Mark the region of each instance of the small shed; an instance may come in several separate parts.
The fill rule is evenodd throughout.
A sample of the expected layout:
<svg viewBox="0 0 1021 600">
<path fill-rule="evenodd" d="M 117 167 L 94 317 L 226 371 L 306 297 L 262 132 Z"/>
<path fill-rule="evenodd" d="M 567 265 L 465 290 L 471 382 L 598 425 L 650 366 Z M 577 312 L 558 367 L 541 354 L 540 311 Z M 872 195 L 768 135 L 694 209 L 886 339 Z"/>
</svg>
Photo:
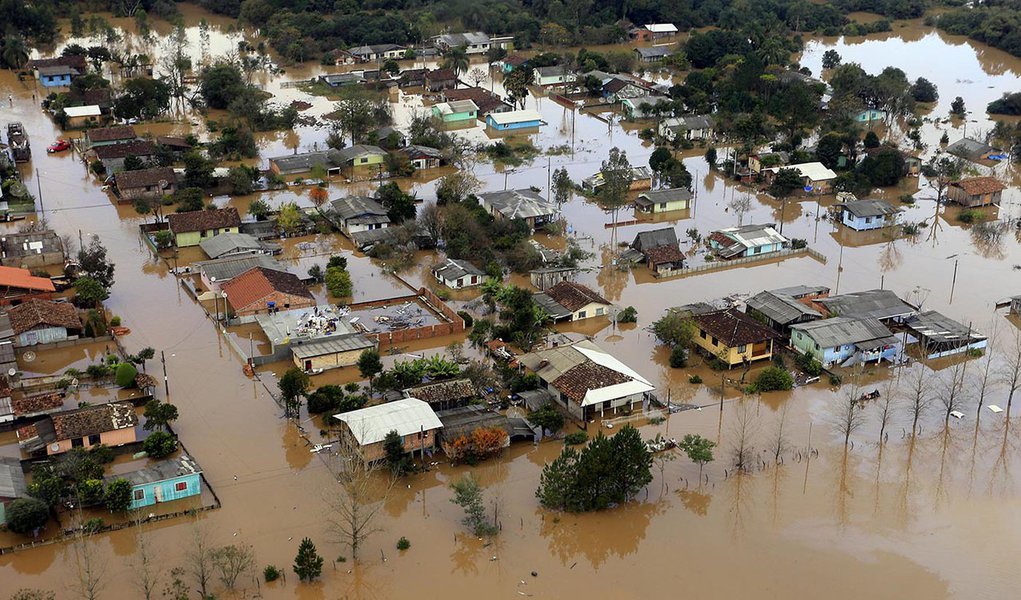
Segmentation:
<svg viewBox="0 0 1021 600">
<path fill-rule="evenodd" d="M 294 365 L 308 372 L 313 372 L 356 365 L 363 351 L 377 348 L 377 341 L 360 334 L 356 334 L 322 339 L 293 346 L 292 351 Z"/>
<path fill-rule="evenodd" d="M 924 355 L 929 359 L 945 357 L 973 350 L 981 350 L 987 347 L 987 337 L 974 330 L 970 325 L 966 326 L 936 311 L 926 311 L 907 319 L 904 324 L 910 333 L 917 338 Z"/>
<path fill-rule="evenodd" d="M 142 469 L 121 475 L 110 476 L 106 478 L 107 482 L 119 479 L 126 479 L 131 485 L 131 500 L 129 511 L 161 503 L 201 495 L 201 469 L 191 456 L 183 455 L 177 458 L 162 460 Z"/>
<path fill-rule="evenodd" d="M 445 262 L 435 265 L 432 269 L 432 273 L 436 280 L 449 288 L 458 289 L 466 287 L 473 287 L 479 285 L 483 282 L 485 274 L 469 261 L 447 258 Z"/>
<path fill-rule="evenodd" d="M 646 191 L 638 195 L 634 205 L 640 213 L 652 214 L 683 210 L 689 209 L 692 198 L 691 190 L 684 188 L 673 188 L 653 191 Z"/>
<path fill-rule="evenodd" d="M 68 302 L 32 299 L 10 308 L 8 314 L 15 336 L 15 346 L 21 347 L 65 341 L 72 337 L 76 338 L 82 331 L 82 324 L 75 307 Z"/>
</svg>

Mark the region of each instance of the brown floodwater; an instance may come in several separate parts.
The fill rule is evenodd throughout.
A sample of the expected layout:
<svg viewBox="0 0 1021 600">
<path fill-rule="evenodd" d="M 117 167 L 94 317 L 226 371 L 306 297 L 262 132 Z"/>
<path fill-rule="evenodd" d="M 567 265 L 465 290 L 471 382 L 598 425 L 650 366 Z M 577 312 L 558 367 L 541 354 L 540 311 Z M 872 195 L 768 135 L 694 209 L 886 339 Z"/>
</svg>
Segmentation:
<svg viewBox="0 0 1021 600">
<path fill-rule="evenodd" d="M 1011 559 L 1020 551 L 1017 424 L 984 410 L 976 422 L 974 404 L 947 426 L 936 407 L 922 418 L 922 435 L 912 440 L 907 410 L 898 409 L 880 446 L 877 405 L 870 406 L 847 451 L 834 425 L 835 408 L 847 393 L 821 384 L 747 398 L 733 384 L 720 391 L 720 375 L 699 363 L 676 371 L 646 328 L 669 306 L 794 284 L 822 284 L 844 291 L 884 287 L 987 332 L 1000 330 L 993 349 L 1005 347 L 1017 326 L 993 310 L 995 300 L 1018 293 L 1021 252 L 1014 234 L 981 244 L 953 209 L 936 209 L 925 181 L 910 180 L 887 197 L 913 192 L 918 200 L 904 216 L 931 225 L 915 238 L 839 230 L 823 216 L 833 197 L 776 201 L 724 180 L 694 151 L 683 158 L 694 178 L 698 198 L 692 210 L 617 228 L 616 239 L 628 243 L 638 232 L 667 225 L 707 232 L 739 223 L 727 205 L 734 196 L 755 196 L 742 222 L 783 221 L 785 235 L 807 239 L 828 261 L 802 257 L 661 281 L 642 268 L 622 272 L 610 265 L 615 253 L 609 215 L 579 196 L 564 206 L 570 237 L 593 255 L 578 278 L 620 305 L 638 308 L 639 324 L 619 326 L 595 318 L 562 329 L 591 336 L 657 385 L 661 396 L 702 408 L 676 413 L 660 424 L 637 420 L 644 436 L 698 433 L 721 443 L 700 481 L 698 467 L 682 457 L 656 465 L 654 482 L 629 505 L 591 515 L 559 515 L 538 509 L 534 494 L 540 468 L 559 451 L 559 443 L 516 444 L 501 457 L 471 469 L 441 463 L 402 482 L 385 502 L 380 532 L 369 539 L 358 564 L 327 562 L 322 582 L 261 584 L 260 594 L 270 598 L 392 598 L 424 593 L 455 598 L 477 597 L 479 588 L 498 598 L 545 597 L 647 598 L 683 590 L 698 597 L 873 598 L 1010 598 L 1021 582 Z M 327 496 L 336 494 L 326 457 L 310 453 L 307 445 L 320 441 L 316 420 L 288 422 L 268 393 L 287 362 L 261 369 L 262 382 L 245 377 L 238 348 L 268 349 L 250 326 L 221 334 L 168 270 L 138 239 L 139 216 L 128 206 L 116 207 L 76 157 L 40 151 L 62 132 L 30 101 L 35 88 L 1 72 L 0 95 L 16 98 L 2 118 L 25 123 L 37 152 L 22 171 L 29 190 L 41 183 L 46 219 L 61 234 L 99 235 L 118 268 L 109 307 L 133 332 L 122 340 L 130 352 L 149 345 L 165 355 L 171 399 L 181 410 L 175 427 L 224 505 L 197 518 L 217 544 L 244 542 L 255 547 L 258 568 L 273 563 L 288 570 L 301 537 L 311 536 L 328 560 L 348 553 L 326 533 Z M 953 97 L 961 94 L 973 112 L 968 132 L 990 128 L 979 107 L 1014 87 L 1021 62 L 1001 52 L 913 24 L 880 36 L 811 40 L 801 61 L 816 72 L 822 52 L 830 46 L 873 73 L 890 64 L 937 83 L 941 98 L 930 116 L 943 118 Z M 526 138 L 546 154 L 511 170 L 480 160 L 473 169 L 487 190 L 533 186 L 546 191 L 550 169 L 565 167 L 576 181 L 596 171 L 612 145 L 625 150 L 633 163 L 645 164 L 653 148 L 608 112 L 597 116 L 567 109 L 546 97 L 530 97 L 527 106 L 541 111 L 548 125 Z M 303 269 L 339 253 L 349 258 L 357 301 L 405 294 L 407 288 L 337 235 L 286 240 L 282 260 Z M 52 545 L 0 557 L 0 594 L 24 586 L 50 588 L 70 598 L 74 561 L 70 547 Z M 448 483 L 470 469 L 477 473 L 503 529 L 491 543 L 468 536 L 448 492 Z M 131 584 L 136 532 L 130 529 L 95 537 L 96 556 L 105 564 L 102 598 L 138 598 Z M 224 53 L 240 39 L 233 22 L 183 4 L 191 56 L 199 63 Z M 305 63 L 277 76 L 258 74 L 255 80 L 283 104 L 299 98 L 314 105 L 303 114 L 319 117 L 332 109 L 332 102 L 281 85 L 338 69 Z M 261 158 L 324 146 L 326 126 L 300 126 L 295 131 L 260 134 Z M 181 565 L 192 527 L 185 519 L 163 523 L 147 531 L 166 568 Z M 28 373 L 51 374 L 99 360 L 103 347 L 86 346 L 20 360 Z M 922 366 L 871 369 L 861 377 L 863 389 L 903 386 Z M 201 118 L 183 111 L 171 122 L 142 126 L 142 131 L 208 134 Z M 305 189 L 290 189 L 228 200 L 244 212 L 253 198 L 311 206 Z M 732 453 L 742 421 L 755 456 L 749 473 L 734 473 Z M 414 286 L 428 285 L 436 253 L 420 253 L 402 277 Z M 399 126 L 429 103 L 401 90 L 392 104 Z M 436 177 L 430 174 L 399 182 L 427 201 L 434 199 Z M 402 353 L 435 354 L 459 337 L 417 341 L 399 349 Z M 932 150 L 946 127 L 963 134 L 964 123 L 925 123 L 922 136 Z M 1012 186 L 991 218 L 1017 218 L 1018 191 Z M 340 369 L 314 377 L 316 385 L 358 380 L 352 369 Z M 127 19 L 110 19 L 125 32 L 124 47 L 146 47 Z M 374 184 L 334 181 L 330 194 L 371 192 Z M 949 365 L 938 362 L 926 376 L 936 387 L 948 378 Z M 984 402 L 1006 405 L 1006 390 L 998 380 Z M 983 359 L 969 362 L 969 393 L 974 394 Z M 481 127 L 459 132 L 475 142 L 490 141 Z M 564 248 L 564 238 L 536 236 L 550 247 Z M 393 549 L 401 535 L 413 543 L 406 553 Z M 197 24 L 202 17 L 210 23 L 207 45 Z M 773 447 L 781 436 L 782 464 L 775 465 Z M 182 265 L 200 257 L 189 250 L 177 258 Z M 454 296 L 459 308 L 472 299 L 471 293 Z M 242 581 L 252 595 L 258 585 L 252 576 Z M 166 36 L 170 26 L 156 21 L 157 35 Z M 501 92 L 499 77 L 483 84 Z M 160 371 L 159 355 L 148 371 Z M 696 373 L 706 384 L 688 383 Z"/>
</svg>

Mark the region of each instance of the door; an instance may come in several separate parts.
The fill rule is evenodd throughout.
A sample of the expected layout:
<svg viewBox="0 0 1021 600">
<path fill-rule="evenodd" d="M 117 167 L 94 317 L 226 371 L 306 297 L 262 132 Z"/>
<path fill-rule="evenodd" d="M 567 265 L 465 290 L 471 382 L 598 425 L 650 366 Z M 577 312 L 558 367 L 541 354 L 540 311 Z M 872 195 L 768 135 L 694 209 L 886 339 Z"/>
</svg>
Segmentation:
<svg viewBox="0 0 1021 600">
<path fill-rule="evenodd" d="M 153 487 L 155 502 L 159 503 L 163 501 L 162 495 L 163 495 L 161 486 L 158 485 Z"/>
<path fill-rule="evenodd" d="M 307 371 L 311 371 L 312 369 L 312 361 L 310 360 L 306 360 L 304 369 Z"/>
</svg>

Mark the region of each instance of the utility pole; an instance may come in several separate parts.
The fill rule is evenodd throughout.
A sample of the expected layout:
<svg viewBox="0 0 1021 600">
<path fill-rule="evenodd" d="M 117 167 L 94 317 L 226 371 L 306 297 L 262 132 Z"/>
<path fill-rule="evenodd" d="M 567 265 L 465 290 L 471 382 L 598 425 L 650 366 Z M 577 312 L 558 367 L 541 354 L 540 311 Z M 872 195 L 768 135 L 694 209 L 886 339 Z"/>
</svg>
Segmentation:
<svg viewBox="0 0 1021 600">
<path fill-rule="evenodd" d="M 45 211 L 43 202 L 43 198 L 41 190 L 41 182 L 40 178 L 39 169 L 37 168 L 35 169 L 36 173 L 37 187 L 40 209 L 40 220 L 45 222 Z"/>
<path fill-rule="evenodd" d="M 552 199 L 551 178 L 552 173 L 551 168 L 551 157 L 552 156 L 548 157 L 547 174 L 547 198 L 548 200 Z"/>
<path fill-rule="evenodd" d="M 952 304 L 954 291 L 955 287 L 958 267 L 958 260 L 960 259 L 955 258 L 954 265 L 952 280 L 952 284 L 950 293 L 949 304 Z"/>
<path fill-rule="evenodd" d="M 165 389 L 166 400 L 169 404 L 170 400 L 169 387 L 169 382 L 167 374 L 165 355 L 165 352 L 161 350 L 161 364 L 162 362 Z"/>
</svg>

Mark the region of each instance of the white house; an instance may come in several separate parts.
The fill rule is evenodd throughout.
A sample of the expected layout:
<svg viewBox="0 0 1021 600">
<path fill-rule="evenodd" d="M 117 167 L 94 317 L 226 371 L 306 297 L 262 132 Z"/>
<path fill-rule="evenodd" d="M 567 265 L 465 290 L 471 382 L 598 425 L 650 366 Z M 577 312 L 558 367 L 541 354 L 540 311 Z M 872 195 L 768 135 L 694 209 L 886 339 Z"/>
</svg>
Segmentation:
<svg viewBox="0 0 1021 600">
<path fill-rule="evenodd" d="M 715 133 L 713 118 L 707 115 L 687 115 L 689 116 L 664 118 L 660 123 L 658 130 L 659 135 L 668 140 L 672 141 L 676 139 L 699 140 L 705 140 L 713 137 Z"/>
<path fill-rule="evenodd" d="M 613 304 L 588 287 L 571 281 L 562 281 L 542 292 L 535 294 L 535 300 L 551 317 L 555 321 L 561 321 L 565 320 L 574 321 L 610 315 L 609 314 Z"/>
<path fill-rule="evenodd" d="M 480 285 L 484 279 L 484 273 L 468 261 L 448 258 L 442 263 L 435 265 L 432 269 L 432 273 L 436 280 L 450 288 L 455 289 Z"/>
<path fill-rule="evenodd" d="M 350 196 L 331 201 L 332 211 L 337 225 L 348 237 L 356 233 L 384 229 L 390 226 L 390 220 L 385 209 L 373 198 Z"/>
<path fill-rule="evenodd" d="M 855 199 L 839 204 L 835 207 L 839 214 L 841 224 L 857 231 L 871 230 L 896 225 L 900 214 L 900 209 L 883 200 Z"/>
<path fill-rule="evenodd" d="M 541 86 L 561 85 L 576 81 L 577 77 L 576 73 L 563 66 L 547 66 L 534 69 L 534 85 Z"/>
</svg>

